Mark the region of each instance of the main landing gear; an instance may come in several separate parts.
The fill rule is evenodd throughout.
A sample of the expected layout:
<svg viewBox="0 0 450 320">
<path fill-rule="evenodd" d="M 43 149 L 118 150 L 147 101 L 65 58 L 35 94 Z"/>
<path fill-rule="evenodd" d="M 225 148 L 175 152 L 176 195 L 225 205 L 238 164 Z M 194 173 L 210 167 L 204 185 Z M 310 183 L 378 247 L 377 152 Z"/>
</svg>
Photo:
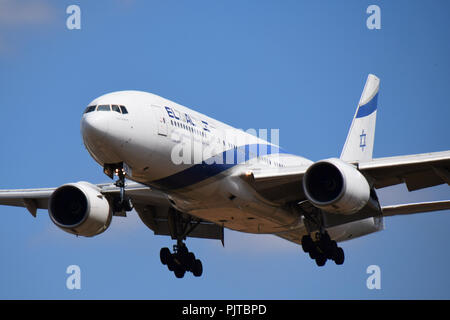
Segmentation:
<svg viewBox="0 0 450 320">
<path fill-rule="evenodd" d="M 327 260 L 332 260 L 338 265 L 343 265 L 345 258 L 343 249 L 337 245 L 336 241 L 332 240 L 326 231 L 323 232 L 318 232 L 316 235 L 316 241 L 313 241 L 310 235 L 303 236 L 302 241 L 302 248 L 305 253 L 309 253 L 310 258 L 316 261 L 317 266 L 324 266 Z"/>
<path fill-rule="evenodd" d="M 169 248 L 166 247 L 161 249 L 160 254 L 160 258 L 163 265 L 167 265 L 168 269 L 173 272 L 177 278 L 183 278 L 187 271 L 192 272 L 195 277 L 199 277 L 203 274 L 203 269 L 201 261 L 195 257 L 194 253 L 190 252 L 186 246 L 183 242 L 179 242 L 173 246 L 173 253 L 170 252 Z"/>
<path fill-rule="evenodd" d="M 310 258 L 314 260 L 318 266 L 324 266 L 327 260 L 333 260 L 337 265 L 341 265 L 344 263 L 345 257 L 343 249 L 337 245 L 337 242 L 331 239 L 324 226 L 325 225 L 324 220 L 323 212 L 319 209 L 313 206 L 309 202 L 305 201 L 298 204 L 302 211 L 304 218 L 304 222 L 309 235 L 303 235 L 301 242 L 302 248 L 304 252 L 309 254 Z"/>
<path fill-rule="evenodd" d="M 195 220 L 191 217 L 185 215 L 171 207 L 168 213 L 168 226 L 172 238 L 178 242 L 173 247 L 173 254 L 167 247 L 160 250 L 160 257 L 162 264 L 167 266 L 170 271 L 173 271 L 177 278 L 183 278 L 186 272 L 192 272 L 195 277 L 200 277 L 203 272 L 202 262 L 195 257 L 194 253 L 190 252 L 184 242 L 188 235 L 192 233 L 196 227 L 200 224 L 200 221 Z"/>
</svg>

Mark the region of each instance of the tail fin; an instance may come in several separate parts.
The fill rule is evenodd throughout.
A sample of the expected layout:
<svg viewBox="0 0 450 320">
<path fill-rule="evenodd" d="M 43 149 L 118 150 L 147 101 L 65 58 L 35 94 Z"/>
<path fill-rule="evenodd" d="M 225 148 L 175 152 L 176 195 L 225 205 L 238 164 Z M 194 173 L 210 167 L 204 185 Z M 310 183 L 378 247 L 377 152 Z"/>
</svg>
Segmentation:
<svg viewBox="0 0 450 320">
<path fill-rule="evenodd" d="M 361 162 L 371 160 L 373 151 L 375 131 L 378 94 L 380 80 L 375 75 L 369 74 L 365 85 L 353 120 L 344 146 L 340 158 L 345 161 L 352 162 Z"/>
</svg>

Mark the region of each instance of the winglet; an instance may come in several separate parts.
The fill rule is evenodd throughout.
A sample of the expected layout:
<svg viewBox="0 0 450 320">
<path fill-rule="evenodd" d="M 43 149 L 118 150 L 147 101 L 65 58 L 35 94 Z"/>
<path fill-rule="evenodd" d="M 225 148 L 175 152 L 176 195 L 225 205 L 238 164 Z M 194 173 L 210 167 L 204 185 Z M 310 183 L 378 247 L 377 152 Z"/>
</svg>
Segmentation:
<svg viewBox="0 0 450 320">
<path fill-rule="evenodd" d="M 368 161 L 372 159 L 375 131 L 377 107 L 378 105 L 378 95 L 380 80 L 375 75 L 369 74 L 365 85 L 356 111 L 340 158 L 345 161 L 350 162 L 357 162 Z"/>
</svg>

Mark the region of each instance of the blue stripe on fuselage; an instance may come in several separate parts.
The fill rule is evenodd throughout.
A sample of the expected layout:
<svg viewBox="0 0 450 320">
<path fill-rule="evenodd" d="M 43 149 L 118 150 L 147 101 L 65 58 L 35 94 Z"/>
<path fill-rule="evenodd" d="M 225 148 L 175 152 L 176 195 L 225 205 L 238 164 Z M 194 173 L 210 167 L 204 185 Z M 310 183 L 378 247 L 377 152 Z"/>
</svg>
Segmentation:
<svg viewBox="0 0 450 320">
<path fill-rule="evenodd" d="M 285 153 L 275 146 L 260 144 L 252 144 L 250 145 L 246 145 L 224 151 L 224 152 L 192 166 L 184 170 L 164 178 L 153 181 L 149 183 L 165 189 L 179 189 L 199 182 L 214 176 L 224 171 L 229 169 L 238 164 L 243 163 L 251 159 L 272 154 L 276 154 Z"/>
<path fill-rule="evenodd" d="M 377 109 L 377 105 L 378 93 L 366 104 L 361 106 L 359 106 L 358 111 L 356 115 L 356 118 L 359 118 L 367 116 L 371 114 Z"/>
</svg>

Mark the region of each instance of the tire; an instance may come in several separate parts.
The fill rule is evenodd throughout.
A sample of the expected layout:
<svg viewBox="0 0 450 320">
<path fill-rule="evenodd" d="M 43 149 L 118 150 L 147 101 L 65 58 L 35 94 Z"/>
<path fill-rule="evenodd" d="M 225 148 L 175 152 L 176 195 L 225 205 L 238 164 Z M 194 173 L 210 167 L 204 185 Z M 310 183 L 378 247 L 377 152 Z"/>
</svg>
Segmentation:
<svg viewBox="0 0 450 320">
<path fill-rule="evenodd" d="M 196 277 L 200 277 L 202 275 L 203 271 L 203 269 L 201 261 L 198 259 L 197 258 L 194 262 L 193 267 L 193 275 Z"/>
<path fill-rule="evenodd" d="M 303 251 L 306 253 L 310 252 L 314 244 L 310 236 L 308 235 L 306 235 L 302 237 L 301 243 Z"/>
<path fill-rule="evenodd" d="M 345 255 L 343 249 L 340 247 L 339 246 L 336 250 L 334 261 L 335 261 L 336 265 L 341 265 L 343 264 L 345 259 Z"/>
<path fill-rule="evenodd" d="M 314 259 L 312 260 L 316 259 L 316 258 L 319 254 L 318 250 L 316 249 L 318 248 L 312 247 L 310 251 L 308 252 L 311 259 Z"/>
<path fill-rule="evenodd" d="M 186 271 L 182 266 L 178 265 L 180 266 L 176 266 L 174 270 L 174 273 L 177 278 L 183 278 L 185 274 Z"/>
<path fill-rule="evenodd" d="M 173 256 L 171 256 L 168 261 L 167 266 L 169 270 L 170 271 L 174 271 L 177 265 L 173 258 Z"/>
<path fill-rule="evenodd" d="M 317 265 L 320 267 L 324 266 L 326 264 L 327 258 L 322 254 L 320 254 L 315 260 Z"/>
<path fill-rule="evenodd" d="M 186 269 L 190 271 L 192 271 L 194 269 L 196 258 L 194 254 L 195 253 L 189 252 L 186 257 Z"/>
<path fill-rule="evenodd" d="M 171 257 L 171 253 L 169 249 L 170 248 L 165 247 L 160 250 L 160 258 L 161 262 L 163 265 L 167 265 Z"/>
<path fill-rule="evenodd" d="M 328 259 L 334 259 L 334 258 L 336 255 L 337 249 L 338 247 L 336 241 L 332 240 L 331 241 L 322 245 L 326 246 L 325 250 L 324 251 Z"/>
</svg>

